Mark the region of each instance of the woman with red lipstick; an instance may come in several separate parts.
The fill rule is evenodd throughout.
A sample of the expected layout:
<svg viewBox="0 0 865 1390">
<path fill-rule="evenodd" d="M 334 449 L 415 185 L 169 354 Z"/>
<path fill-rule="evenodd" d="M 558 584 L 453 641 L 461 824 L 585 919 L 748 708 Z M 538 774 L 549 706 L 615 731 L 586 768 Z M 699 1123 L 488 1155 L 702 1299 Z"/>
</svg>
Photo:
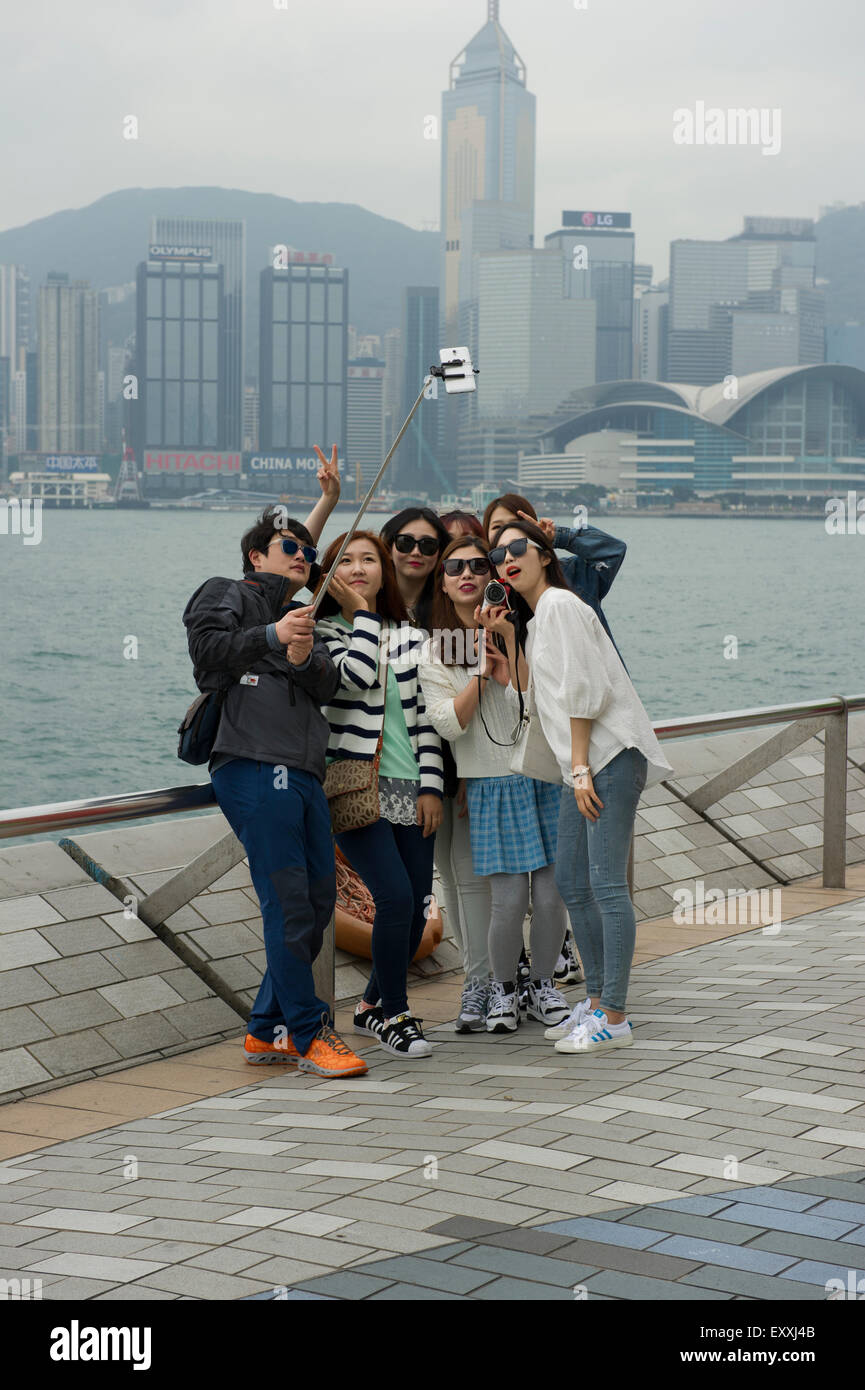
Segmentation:
<svg viewBox="0 0 865 1390">
<path fill-rule="evenodd" d="M 336 835 L 336 843 L 372 894 L 376 909 L 372 932 L 373 969 L 364 997 L 355 1010 L 354 1030 L 372 1035 L 390 1053 L 414 1058 L 430 1055 L 432 1048 L 407 1005 L 407 970 L 420 944 L 432 891 L 434 837 L 442 816 L 442 763 L 439 737 L 429 722 L 418 678 L 418 660 L 423 638 L 406 625 L 404 607 L 388 551 L 374 533 L 360 531 L 350 540 L 319 611 L 324 617 L 318 628 L 342 680 L 338 692 L 323 711 L 331 724 L 327 758 L 374 760 L 379 751 L 378 782 L 380 817 L 373 824 Z M 329 572 L 346 533 L 334 540 L 322 560 L 322 569 Z"/>
<path fill-rule="evenodd" d="M 478 616 L 485 586 L 491 577 L 488 546 L 482 538 L 466 535 L 454 539 L 444 552 L 432 611 L 433 635 L 424 648 L 420 675 L 431 723 L 452 744 L 459 776 L 466 779 L 472 875 L 465 858 L 455 859 L 464 896 L 472 895 L 474 878 L 489 880 L 492 906 L 487 941 L 492 978 L 488 983 L 481 963 L 467 977 L 459 1021 L 471 1031 L 514 1032 L 520 1023 L 517 971 L 530 888 L 534 905 L 531 940 L 533 975 L 528 988 L 527 1015 L 551 1027 L 570 1015 L 569 1005 L 553 986 L 552 975 L 566 924 L 566 911 L 555 884 L 555 860 L 560 788 L 512 773 L 510 766 L 519 711 L 518 695 L 510 686 L 506 657 L 490 642 L 478 649 Z M 485 963 L 480 932 L 467 945 L 468 959 Z"/>
<path fill-rule="evenodd" d="M 626 1012 L 626 997 L 635 943 L 635 916 L 627 885 L 627 863 L 637 807 L 644 787 L 660 781 L 672 769 L 664 756 L 647 715 L 607 632 L 591 608 L 567 588 L 557 556 L 545 533 L 529 521 L 509 523 L 500 530 L 490 556 L 529 612 L 525 649 L 540 726 L 563 774 L 555 878 L 567 906 L 586 976 L 587 997 L 560 1026 L 546 1030 L 559 1052 L 580 1055 L 633 1044 Z M 499 609 L 482 616 L 486 627 L 506 637 L 512 682 L 526 690 L 518 643 Z"/>
<path fill-rule="evenodd" d="M 435 577 L 441 554 L 449 542 L 450 536 L 438 515 L 427 507 L 410 507 L 399 512 L 385 523 L 380 532 L 381 539 L 388 548 L 409 621 L 417 627 L 428 629 Z"/>
</svg>

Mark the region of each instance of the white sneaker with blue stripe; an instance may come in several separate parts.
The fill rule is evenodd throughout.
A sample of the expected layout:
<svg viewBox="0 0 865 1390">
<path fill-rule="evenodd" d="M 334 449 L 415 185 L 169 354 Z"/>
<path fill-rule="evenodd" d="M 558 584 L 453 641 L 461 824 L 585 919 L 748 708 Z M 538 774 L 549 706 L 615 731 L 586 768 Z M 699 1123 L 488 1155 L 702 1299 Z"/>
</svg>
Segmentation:
<svg viewBox="0 0 865 1390">
<path fill-rule="evenodd" d="M 599 1008 L 589 1015 L 567 1036 L 555 1042 L 555 1050 L 565 1053 L 591 1053 L 618 1047 L 628 1047 L 633 1045 L 632 1026 L 627 1020 L 619 1024 L 610 1024 L 604 1011 Z"/>
</svg>

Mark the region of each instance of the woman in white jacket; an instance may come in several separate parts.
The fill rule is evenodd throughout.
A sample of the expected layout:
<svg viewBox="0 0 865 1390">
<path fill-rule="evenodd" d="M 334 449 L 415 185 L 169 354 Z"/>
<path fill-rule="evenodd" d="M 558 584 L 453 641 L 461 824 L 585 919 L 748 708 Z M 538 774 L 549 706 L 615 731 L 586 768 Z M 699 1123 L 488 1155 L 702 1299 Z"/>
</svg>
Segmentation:
<svg viewBox="0 0 865 1390">
<path fill-rule="evenodd" d="M 635 943 L 635 916 L 627 885 L 627 865 L 636 812 L 642 790 L 672 770 L 664 756 L 644 708 L 610 638 L 593 610 L 566 586 L 556 554 L 542 530 L 528 521 L 505 525 L 489 555 L 502 576 L 525 603 L 529 612 L 526 647 L 534 701 L 543 733 L 558 762 L 564 785 L 559 823 L 556 880 L 567 905 L 586 978 L 587 996 L 564 1025 L 547 1031 L 559 1051 L 580 1055 L 632 1044 L 631 1026 L 626 1015 L 626 997 Z M 510 626 L 497 610 L 485 618 L 487 626 L 506 635 Z M 509 648 L 512 679 L 517 679 L 515 638 Z"/>
<path fill-rule="evenodd" d="M 488 1032 L 514 1032 L 520 1021 L 517 970 L 530 888 L 533 906 L 531 941 L 532 977 L 528 987 L 527 1015 L 551 1026 L 570 1016 L 568 1003 L 554 987 L 552 977 L 565 928 L 566 912 L 555 882 L 559 787 L 512 773 L 510 766 L 519 711 L 518 695 L 509 685 L 508 663 L 492 642 L 484 644 L 483 666 L 476 659 L 479 606 L 491 575 L 486 540 L 469 535 L 457 538 L 444 550 L 432 611 L 433 635 L 423 650 L 419 671 L 430 722 L 440 735 L 452 743 L 459 777 L 465 778 L 473 874 L 490 879 L 491 903 L 488 942 L 492 978 L 484 1012 L 487 980 L 466 983 L 477 992 L 476 1013 Z"/>
</svg>

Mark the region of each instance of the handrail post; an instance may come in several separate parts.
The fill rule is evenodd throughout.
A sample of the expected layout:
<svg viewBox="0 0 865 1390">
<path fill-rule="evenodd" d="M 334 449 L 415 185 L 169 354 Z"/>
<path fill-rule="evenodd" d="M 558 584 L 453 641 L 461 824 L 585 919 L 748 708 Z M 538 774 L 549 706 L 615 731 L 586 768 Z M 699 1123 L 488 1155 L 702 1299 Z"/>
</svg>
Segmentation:
<svg viewBox="0 0 865 1390">
<path fill-rule="evenodd" d="M 848 702 L 841 697 L 840 712 L 826 717 L 824 741 L 823 865 L 822 883 L 824 888 L 843 889 L 846 885 L 847 756 L 848 728 Z"/>
</svg>

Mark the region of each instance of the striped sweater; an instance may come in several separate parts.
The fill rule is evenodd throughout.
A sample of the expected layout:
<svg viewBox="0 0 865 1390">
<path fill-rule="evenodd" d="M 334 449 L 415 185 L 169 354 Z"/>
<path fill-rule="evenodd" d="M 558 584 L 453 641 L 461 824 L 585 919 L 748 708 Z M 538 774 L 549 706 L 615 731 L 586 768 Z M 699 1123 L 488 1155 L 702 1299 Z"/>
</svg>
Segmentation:
<svg viewBox="0 0 865 1390">
<path fill-rule="evenodd" d="M 380 649 L 397 679 L 407 731 L 420 773 L 419 792 L 443 796 L 443 768 L 440 737 L 430 724 L 417 671 L 426 634 L 421 630 L 398 625 L 373 612 L 363 610 L 356 613 L 352 630 L 331 619 L 320 620 L 315 629 L 326 645 L 342 681 L 332 701 L 321 708 L 330 725 L 328 756 L 373 760 L 386 708 L 383 679 L 377 679 Z"/>
</svg>

